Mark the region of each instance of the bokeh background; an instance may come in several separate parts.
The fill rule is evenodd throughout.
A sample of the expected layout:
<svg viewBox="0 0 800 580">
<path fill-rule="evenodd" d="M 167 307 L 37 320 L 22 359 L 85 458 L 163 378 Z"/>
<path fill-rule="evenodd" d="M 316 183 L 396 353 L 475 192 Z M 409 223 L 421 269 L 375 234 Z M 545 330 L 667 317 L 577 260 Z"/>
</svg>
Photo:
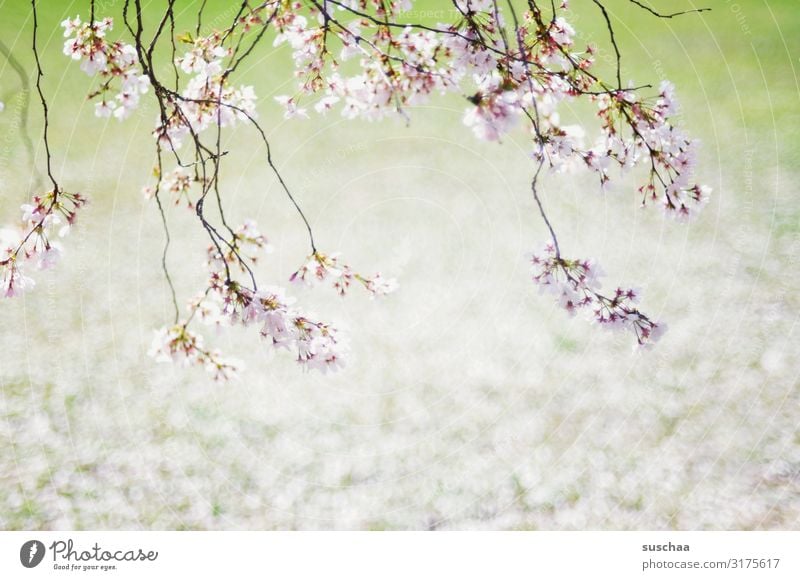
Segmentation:
<svg viewBox="0 0 800 580">
<path fill-rule="evenodd" d="M 140 193 L 151 182 L 153 105 L 122 123 L 97 119 L 85 97 L 93 82 L 62 54 L 61 19 L 88 14 L 88 2 L 41 1 L 44 89 L 51 103 L 54 170 L 67 190 L 85 192 L 93 201 L 65 243 L 65 258 L 57 269 L 39 274 L 36 290 L 20 299 L 0 301 L 0 529 L 797 529 L 800 512 L 800 402 L 797 322 L 800 304 L 800 151 L 796 135 L 800 120 L 800 14 L 795 0 L 709 0 L 710 12 L 661 21 L 623 0 L 607 0 L 623 53 L 623 74 L 638 83 L 670 78 L 677 86 L 683 127 L 702 141 L 699 178 L 714 188 L 712 201 L 696 222 L 681 226 L 637 205 L 634 178 L 620 179 L 604 194 L 584 175 L 547 175 L 542 185 L 545 202 L 567 255 L 596 257 L 605 266 L 608 284 L 635 283 L 645 287 L 644 310 L 671 326 L 656 350 L 632 353 L 630 336 L 606 334 L 579 318 L 571 319 L 532 286 L 523 255 L 547 240 L 530 195 L 530 146 L 520 130 L 500 145 L 477 142 L 461 121 L 465 102 L 450 96 L 412 110 L 412 124 L 345 122 L 338 115 L 286 122 L 272 97 L 292 91 L 288 53 L 265 42 L 236 80 L 256 86 L 261 119 L 275 147 L 276 160 L 309 216 L 322 249 L 342 252 L 356 268 L 398 277 L 401 289 L 383 302 L 355 293 L 342 301 L 325 289 L 294 291 L 305 307 L 349 331 L 352 352 L 346 370 L 332 376 L 301 372 L 289 356 L 271 352 L 248 330 L 229 330 L 206 339 L 247 364 L 239 382 L 219 385 L 197 370 L 156 364 L 145 355 L 155 329 L 171 319 L 170 298 L 159 265 L 163 236 L 157 210 Z M 227 211 L 234 222 L 254 218 L 277 249 L 257 271 L 262 280 L 283 284 L 308 251 L 304 229 L 271 175 L 256 136 L 244 128 L 228 135 L 229 158 L 223 171 Z M 20 83 L 12 69 L 0 57 L 0 223 L 13 222 L 33 186 L 20 132 Z M 200 287 L 205 236 L 191 213 L 177 206 L 167 212 L 174 240 L 168 259 L 182 304 Z M 33 79 L 30 6 L 21 0 L 0 0 L 0 34 Z M 572 0 L 573 22 L 582 40 L 608 48 L 607 33 L 592 2 Z M 435 24 L 449 8 L 445 1 L 418 2 L 415 18 Z M 209 2 L 208 28 L 226 23 L 233 3 Z M 40 110 L 33 101 L 29 122 L 41 167 Z M 179 2 L 179 27 L 190 28 L 199 3 Z M 567 106 L 561 116 L 592 124 L 591 110 Z M 122 1 L 98 2 L 98 13 L 120 17 Z M 663 11 L 693 7 L 691 2 L 654 2 Z"/>
</svg>

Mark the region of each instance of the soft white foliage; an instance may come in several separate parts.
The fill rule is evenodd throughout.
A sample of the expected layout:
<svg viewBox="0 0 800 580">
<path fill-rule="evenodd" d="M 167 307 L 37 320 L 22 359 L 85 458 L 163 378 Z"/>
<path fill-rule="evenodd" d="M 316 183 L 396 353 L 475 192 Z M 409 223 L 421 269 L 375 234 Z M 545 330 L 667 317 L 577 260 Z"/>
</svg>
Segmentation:
<svg viewBox="0 0 800 580">
<path fill-rule="evenodd" d="M 86 199 L 80 194 L 52 191 L 42 196 L 34 196 L 30 203 L 21 205 L 22 219 L 17 227 L 0 228 L 0 294 L 6 298 L 18 296 L 35 287 L 35 281 L 25 274 L 31 263 L 36 264 L 37 269 L 49 269 L 56 264 L 61 254 L 60 244 L 53 237 L 54 232 L 60 237 L 66 236 L 77 217 L 77 211 L 86 204 Z"/>
</svg>

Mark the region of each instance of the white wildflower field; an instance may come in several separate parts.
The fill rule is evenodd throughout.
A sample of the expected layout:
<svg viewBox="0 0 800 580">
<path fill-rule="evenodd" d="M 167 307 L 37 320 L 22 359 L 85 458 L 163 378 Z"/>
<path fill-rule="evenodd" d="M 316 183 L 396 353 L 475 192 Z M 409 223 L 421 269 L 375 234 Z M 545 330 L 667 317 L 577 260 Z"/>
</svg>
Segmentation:
<svg viewBox="0 0 800 580">
<path fill-rule="evenodd" d="M 554 117 L 520 97 L 506 106 L 530 113 L 542 149 L 534 149 L 524 115 L 515 124 L 485 95 L 506 85 L 485 81 L 474 96 L 455 91 L 405 103 L 401 114 L 372 119 L 356 110 L 355 90 L 329 87 L 306 106 L 297 96 L 297 39 L 270 36 L 237 65 L 232 88 L 216 81 L 231 103 L 227 125 L 219 107 L 189 112 L 211 127 L 208 154 L 220 168 L 213 178 L 223 197 L 235 250 L 209 247 L 209 227 L 201 227 L 185 172 L 169 156 L 170 148 L 192 151 L 194 125 L 164 118 L 157 130 L 156 74 L 172 82 L 168 40 L 156 50 L 165 57 L 150 77 L 132 73 L 147 57 L 110 46 L 101 63 L 80 52 L 93 41 L 88 2 L 38 2 L 37 43 L 48 107 L 51 168 L 78 217 L 51 224 L 59 246 L 33 248 L 28 282 L 7 264 L 0 307 L 0 529 L 270 530 L 277 529 L 708 530 L 797 529 L 800 522 L 800 146 L 795 132 L 800 120 L 800 16 L 793 0 L 710 2 L 713 10 L 660 19 L 622 0 L 605 1 L 622 57 L 615 60 L 606 24 L 593 2 L 570 0 L 567 25 L 551 21 L 552 47 L 598 45 L 595 69 L 613 79 L 615 71 L 658 100 L 647 122 L 671 123 L 697 142 L 691 183 L 664 183 L 676 206 L 659 208 L 647 190 L 649 166 L 688 163 L 689 139 L 625 172 L 627 149 L 599 161 L 588 148 L 580 172 L 562 171 L 543 162 L 560 127 L 585 126 L 588 144 L 603 125 L 604 100 L 564 100 Z M 26 86 L 3 53 L 0 62 L 0 228 L 20 218 L 32 224 L 45 210 L 29 200 L 48 186 L 29 2 L 0 0 L 0 40 L 28 75 Z M 197 7 L 175 4 L 176 37 L 189 28 L 174 75 L 193 74 L 183 97 L 199 109 L 221 54 L 194 31 Z M 108 39 L 126 38 L 122 0 L 97 3 L 95 19 L 114 18 Z M 418 1 L 405 17 L 433 28 L 453 9 Z M 209 34 L 233 18 L 231 2 L 209 1 L 202 30 Z M 185 325 L 186 306 L 204 343 L 188 345 Z M 639 114 L 638 101 L 617 86 L 620 110 Z M 374 45 L 341 39 L 354 61 Z M 162 169 L 154 173 L 156 131 L 160 148 L 166 138 Z M 144 3 L 147 23 L 157 25 L 160 7 Z M 167 254 L 159 202 L 171 236 Z M 123 83 L 98 90 L 109 66 L 108 78 Z M 265 284 L 241 291 L 251 274 Z M 265 139 L 246 125 L 256 115 Z M 559 237 L 554 247 L 541 208 Z M 678 10 L 698 8 L 689 1 L 671 3 Z M 264 162 L 267 138 L 275 168 Z M 212 188 L 205 207 L 218 211 Z M 13 234 L 0 230 L 4 250 Z"/>
</svg>

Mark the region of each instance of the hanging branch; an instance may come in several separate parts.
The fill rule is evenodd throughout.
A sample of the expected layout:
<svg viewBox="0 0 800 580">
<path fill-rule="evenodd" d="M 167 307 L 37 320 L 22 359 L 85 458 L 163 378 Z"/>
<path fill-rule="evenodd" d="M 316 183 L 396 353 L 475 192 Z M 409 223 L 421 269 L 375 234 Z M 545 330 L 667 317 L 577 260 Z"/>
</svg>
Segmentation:
<svg viewBox="0 0 800 580">
<path fill-rule="evenodd" d="M 637 0 L 628 0 L 632 3 L 653 15 L 660 18 L 670 19 L 676 17 L 687 14 L 704 12 L 713 10 L 710 8 L 701 8 L 693 9 L 671 13 L 662 13 L 658 12 Z"/>
<path fill-rule="evenodd" d="M 604 5 L 598 0 L 593 0 L 594 4 L 600 8 L 609 33 L 610 40 L 615 54 L 616 64 L 616 77 L 618 90 L 622 90 L 621 65 L 621 54 L 616 41 L 615 34 L 609 15 Z"/>
<path fill-rule="evenodd" d="M 203 365 L 217 378 L 229 378 L 236 366 L 205 346 L 189 324 L 259 324 L 259 334 L 275 347 L 288 347 L 302 365 L 324 371 L 340 367 L 343 347 L 334 327 L 302 315 L 280 287 L 259 285 L 256 264 L 270 245 L 251 219 L 237 228 L 230 220 L 221 168 L 239 148 L 223 149 L 223 136 L 242 124 L 254 129 L 265 149 L 265 162 L 307 230 L 311 253 L 289 281 L 311 285 L 328 283 L 343 296 L 353 284 L 363 286 L 371 297 L 393 292 L 397 284 L 377 274 L 365 277 L 333 254 L 319 250 L 309 221 L 274 159 L 274 147 L 257 118 L 255 89 L 235 84 L 234 75 L 272 30 L 275 45 L 289 45 L 297 84 L 294 94 L 277 96 L 287 118 L 308 116 L 307 101 L 319 115 L 339 108 L 344 118 L 375 120 L 395 114 L 410 122 L 409 108 L 441 92 L 462 95 L 466 106 L 464 122 L 480 140 L 499 141 L 522 121 L 530 136 L 534 161 L 530 194 L 550 237 L 543 251 L 530 255 L 533 282 L 554 294 L 558 304 L 571 313 L 583 311 L 598 325 L 632 331 L 638 345 L 650 346 L 666 328 L 638 310 L 639 290 L 622 286 L 602 295 L 599 290 L 600 269 L 593 260 L 566 258 L 541 197 L 542 177 L 550 170 L 583 169 L 598 178 L 601 189 L 609 180 L 612 165 L 625 170 L 644 164 L 648 175 L 638 191 L 642 205 L 659 205 L 666 214 L 682 220 L 695 214 L 708 199 L 709 188 L 690 182 L 694 161 L 694 143 L 670 120 L 676 109 L 672 86 L 663 82 L 654 95 L 649 84 L 623 89 L 622 51 L 604 1 L 592 0 L 604 18 L 616 64 L 613 82 L 606 82 L 594 69 L 596 48 L 579 49 L 565 6 L 549 1 L 544 12 L 536 0 L 526 0 L 524 12 L 508 0 L 451 0 L 455 16 L 452 23 L 433 26 L 408 20 L 393 0 L 300 0 L 294 4 L 279 0 L 243 1 L 233 6 L 233 18 L 218 30 L 202 31 L 206 0 L 200 4 L 192 32 L 178 34 L 174 0 L 170 0 L 146 32 L 141 0 L 125 0 L 122 17 L 131 43 L 109 40 L 112 19 L 95 20 L 93 2 L 88 24 L 78 18 L 64 22 L 68 38 L 65 49 L 87 73 L 101 77 L 99 88 L 91 94 L 97 115 L 124 119 L 138 106 L 141 95 L 151 90 L 159 110 L 155 129 L 156 183 L 145 192 L 155 200 L 166 236 L 161 262 L 175 309 L 174 323 L 158 332 L 152 351 L 155 357 Z M 170 234 L 165 209 L 166 196 L 191 208 L 209 239 L 206 263 L 208 283 L 190 302 L 186 316 L 181 318 L 175 285 L 167 267 Z M 597 141 L 587 146 L 582 135 L 558 122 L 557 107 L 563 100 L 588 100 L 596 105 L 601 125 Z M 160 54 L 170 55 L 170 86 L 158 75 Z M 669 18 L 702 9 L 664 15 L 635 0 L 630 1 L 658 17 Z M 38 81 L 39 56 L 37 84 L 45 111 L 45 144 L 49 158 L 46 107 Z M 341 66 L 351 58 L 357 66 Z M 61 195 L 54 179 L 54 197 Z"/>
<path fill-rule="evenodd" d="M 32 0 L 33 24 L 32 48 L 35 59 L 36 67 L 36 89 L 39 96 L 43 112 L 43 140 L 46 156 L 46 170 L 48 177 L 52 184 L 53 188 L 53 204 L 57 202 L 59 191 L 59 187 L 52 173 L 51 160 L 52 158 L 48 136 L 49 126 L 49 114 L 48 105 L 41 87 L 41 80 L 44 75 L 41 65 L 37 44 L 38 22 L 38 16 L 36 6 L 36 0 Z"/>
<path fill-rule="evenodd" d="M 34 280 L 25 274 L 29 264 L 34 264 L 40 269 L 49 268 L 57 262 L 61 252 L 60 244 L 52 240 L 52 231 L 55 226 L 60 226 L 59 235 L 64 236 L 75 222 L 77 211 L 86 204 L 86 199 L 80 194 L 63 191 L 54 177 L 52 169 L 52 156 L 49 138 L 49 107 L 40 83 L 45 74 L 42 69 L 38 47 L 38 14 L 35 0 L 32 0 L 33 23 L 32 48 L 36 66 L 36 88 L 42 108 L 43 120 L 43 131 L 42 138 L 44 143 L 46 171 L 53 189 L 45 193 L 34 195 L 30 202 L 22 205 L 22 224 L 17 228 L 8 228 L 4 233 L 3 245 L 0 249 L 0 294 L 7 298 L 18 296 L 34 286 Z"/>
</svg>

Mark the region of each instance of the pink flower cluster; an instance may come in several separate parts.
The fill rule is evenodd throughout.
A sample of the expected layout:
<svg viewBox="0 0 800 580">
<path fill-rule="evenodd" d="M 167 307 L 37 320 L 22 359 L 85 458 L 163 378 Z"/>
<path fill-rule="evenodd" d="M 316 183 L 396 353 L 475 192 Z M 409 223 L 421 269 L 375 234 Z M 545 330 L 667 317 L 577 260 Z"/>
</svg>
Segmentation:
<svg viewBox="0 0 800 580">
<path fill-rule="evenodd" d="M 251 221 L 235 232 L 225 222 L 219 190 L 219 167 L 226 152 L 221 150 L 221 130 L 247 121 L 261 134 L 270 166 L 308 226 L 308 222 L 274 163 L 267 135 L 256 120 L 256 94 L 251 86 L 234 86 L 229 78 L 270 27 L 275 32 L 274 46 L 290 50 L 297 82 L 295 93 L 276 96 L 286 118 L 308 117 L 310 108 L 323 115 L 338 108 L 344 118 L 374 120 L 396 113 L 407 119 L 406 108 L 425 102 L 434 94 L 453 93 L 466 97 L 463 121 L 480 140 L 498 141 L 521 124 L 528 128 L 535 161 L 552 169 L 582 168 L 598 176 L 602 188 L 612 177 L 612 171 L 645 166 L 649 174 L 639 191 L 643 205 L 658 204 L 670 215 L 683 219 L 692 216 L 708 200 L 710 189 L 694 182 L 695 144 L 671 121 L 678 109 L 670 83 L 662 83 L 656 96 L 644 96 L 647 86 L 623 88 L 618 59 L 615 83 L 602 80 L 595 68 L 595 48 L 578 48 L 575 30 L 564 16 L 568 2 L 552 3 L 543 12 L 534 1 L 516 9 L 491 0 L 453 0 L 455 19 L 446 24 L 412 23 L 412 0 L 345 0 L 310 2 L 268 0 L 252 7 L 244 3 L 228 28 L 195 38 L 190 32 L 176 38 L 189 47 L 177 57 L 172 37 L 174 84 L 165 85 L 137 39 L 161 112 L 155 128 L 159 158 L 158 185 L 145 193 L 167 192 L 173 200 L 194 209 L 212 242 L 205 262 L 210 274 L 206 290 L 192 302 L 186 322 L 160 331 L 154 353 L 201 363 L 223 379 L 233 365 L 203 348 L 201 340 L 186 328 L 194 318 L 214 325 L 259 325 L 261 335 L 276 347 L 288 348 L 305 367 L 335 370 L 341 363 L 342 347 L 335 329 L 298 311 L 281 288 L 259 289 L 253 270 L 260 256 L 271 247 Z M 550 227 L 553 245 L 531 258 L 536 283 L 555 294 L 559 303 L 572 314 L 581 309 L 602 327 L 631 329 L 640 345 L 652 344 L 665 328 L 637 310 L 639 291 L 618 287 L 610 296 L 599 293 L 599 270 L 592 261 L 564 260 L 559 253 L 555 234 Z M 62 23 L 69 38 L 64 52 L 81 61 L 84 72 L 103 76 L 97 114 L 125 117 L 149 84 L 148 77 L 140 74 L 136 48 L 104 38 L 113 25 L 110 19 L 83 25 L 78 18 Z M 392 293 L 398 284 L 377 274 L 369 278 L 356 272 L 336 255 L 317 252 L 309 225 L 312 252 L 289 282 L 308 285 L 329 284 L 343 296 L 356 281 L 373 297 Z M 596 104 L 599 126 L 593 139 L 583 127 L 561 124 L 559 110 L 576 99 Z M 222 225 L 212 224 L 203 212 L 205 197 L 213 189 L 219 204 Z M 174 152 L 179 167 L 162 176 L 160 169 L 162 149 Z M 104 94 L 119 77 L 120 93 L 109 103 Z M 186 160 L 178 158 L 178 151 L 187 140 L 193 148 Z M 203 191 L 193 200 L 190 190 L 197 181 Z"/>
<path fill-rule="evenodd" d="M 159 179 L 156 187 L 147 186 L 143 190 L 143 194 L 146 199 L 151 199 L 157 192 L 168 194 L 176 206 L 183 202 L 188 209 L 195 210 L 195 202 L 192 198 L 192 186 L 196 183 L 202 183 L 203 179 L 193 171 L 186 167 L 178 166 L 161 176 L 158 167 L 154 168 L 154 173 Z M 205 183 L 208 184 L 208 178 Z"/>
<path fill-rule="evenodd" d="M 650 346 L 658 340 L 666 329 L 665 323 L 655 322 L 638 310 L 636 306 L 640 299 L 641 293 L 638 289 L 617 287 L 611 296 L 606 296 L 600 293 L 602 270 L 593 260 L 568 260 L 561 257 L 553 244 L 547 244 L 541 252 L 529 255 L 533 280 L 543 291 L 554 295 L 559 306 L 565 309 L 570 315 L 574 315 L 579 311 L 586 311 L 592 320 L 604 328 L 613 330 L 622 329 L 633 331 L 640 347 Z"/>
<path fill-rule="evenodd" d="M 227 274 L 230 269 L 237 265 L 242 272 L 246 271 L 249 263 L 255 265 L 259 260 L 261 255 L 272 253 L 274 249 L 265 236 L 260 233 L 254 220 L 245 220 L 244 224 L 233 232 L 230 242 L 219 246 L 213 245 L 209 246 L 205 266 L 211 273 L 213 279 L 222 280 L 222 276 Z"/>
<path fill-rule="evenodd" d="M 22 224 L 15 228 L 9 227 L 0 229 L 0 294 L 7 298 L 18 296 L 35 285 L 35 281 L 25 274 L 27 266 L 32 263 L 39 269 L 51 268 L 58 260 L 61 254 L 60 244 L 52 238 L 53 229 L 58 228 L 58 235 L 64 238 L 75 221 L 77 211 L 86 204 L 86 198 L 79 194 L 52 191 L 40 196 L 34 196 L 29 204 L 22 204 Z"/>
<path fill-rule="evenodd" d="M 88 75 L 93 76 L 99 74 L 102 80 L 100 87 L 94 92 L 90 94 L 90 98 L 99 97 L 100 101 L 95 104 L 95 114 L 100 117 L 108 117 L 112 115 L 121 120 L 127 118 L 140 102 L 140 95 L 146 93 L 150 85 L 149 78 L 138 70 L 139 59 L 134 46 L 120 42 L 109 42 L 105 34 L 113 29 L 113 19 L 108 18 L 92 23 L 82 23 L 79 17 L 64 20 L 61 25 L 64 29 L 64 36 L 69 38 L 65 41 L 63 52 L 75 60 L 81 60 L 81 69 Z M 115 80 L 119 80 L 119 87 L 116 95 L 110 96 Z"/>
<path fill-rule="evenodd" d="M 603 184 L 608 178 L 607 167 L 612 160 L 623 168 L 645 163 L 650 169 L 647 183 L 639 188 L 643 205 L 652 201 L 660 204 L 665 213 L 679 219 L 687 219 L 708 202 L 711 188 L 690 182 L 696 162 L 696 145 L 681 130 L 672 125 L 670 118 L 678 109 L 672 84 L 664 80 L 661 84 L 658 97 L 651 103 L 632 91 L 617 91 L 598 97 L 599 113 L 604 134 L 602 144 L 583 155 L 587 165 L 599 173 Z"/>
<path fill-rule="evenodd" d="M 293 353 L 296 361 L 305 368 L 326 372 L 337 370 L 343 366 L 346 348 L 337 330 L 329 324 L 317 320 L 294 306 L 295 299 L 287 296 L 283 287 L 269 287 L 252 289 L 232 278 L 231 270 L 250 271 L 247 265 L 257 262 L 258 254 L 270 251 L 271 247 L 265 237 L 259 233 L 255 222 L 249 221 L 235 231 L 232 244 L 221 252 L 215 245 L 209 249 L 206 264 L 210 275 L 207 289 L 189 304 L 189 317 L 179 324 L 157 330 L 150 353 L 159 360 L 181 361 L 202 366 L 218 380 L 230 378 L 235 375 L 237 364 L 222 357 L 219 352 L 206 350 L 201 336 L 186 330 L 193 317 L 209 326 L 258 326 L 260 336 L 276 349 L 285 349 Z"/>
<path fill-rule="evenodd" d="M 310 286 L 330 281 L 339 295 L 344 296 L 354 281 L 359 282 L 365 288 L 372 298 L 383 296 L 394 292 L 398 286 L 396 279 L 386 279 L 379 272 L 369 278 L 356 272 L 348 265 L 340 262 L 338 253 L 327 255 L 316 251 L 307 257 L 306 261 L 290 278 L 290 282 Z"/>
<path fill-rule="evenodd" d="M 387 28 L 381 28 L 367 18 L 353 18 L 346 23 L 336 19 L 347 15 L 347 11 L 335 12 L 330 9 L 324 14 L 313 8 L 309 19 L 291 10 L 279 13 L 274 22 L 279 32 L 274 43 L 276 47 L 285 44 L 291 46 L 296 75 L 300 80 L 299 95 L 276 97 L 286 109 L 286 117 L 307 116 L 307 109 L 297 105 L 304 96 L 322 94 L 314 106 L 316 112 L 324 114 L 338 104 L 342 105 L 342 115 L 349 119 L 359 118 L 378 120 L 390 113 L 401 111 L 403 106 L 422 102 L 432 93 L 457 86 L 451 80 L 452 71 L 438 66 L 436 59 L 444 49 L 438 36 L 432 32 L 417 32 L 409 28 L 394 37 Z M 409 2 L 369 2 L 347 4 L 355 10 L 363 9 L 368 4 L 379 12 L 382 17 L 396 17 L 400 10 L 408 8 Z M 359 61 L 358 74 L 344 75 L 340 70 L 340 63 L 357 57 Z M 340 44 L 338 59 L 332 56 L 331 47 Z M 398 56 L 390 55 L 395 50 Z"/>
<path fill-rule="evenodd" d="M 187 366 L 197 365 L 203 367 L 215 380 L 220 381 L 235 379 L 242 367 L 240 362 L 223 357 L 218 350 L 208 350 L 204 348 L 203 337 L 188 330 L 185 322 L 169 327 L 165 327 L 157 331 L 148 354 L 158 362 L 177 362 Z"/>
<path fill-rule="evenodd" d="M 297 95 L 276 97 L 286 110 L 286 117 L 307 116 L 304 98 L 320 96 L 313 108 L 323 114 L 340 104 L 343 117 L 376 120 L 394 112 L 405 115 L 404 106 L 425 102 L 434 92 L 456 91 L 469 96 L 470 105 L 463 119 L 479 139 L 496 141 L 525 119 L 529 120 L 534 141 L 534 156 L 557 169 L 581 164 L 599 175 L 601 184 L 608 182 L 612 163 L 624 170 L 641 164 L 650 168 L 646 183 L 640 189 L 643 202 L 657 201 L 670 215 L 686 219 L 707 201 L 711 189 L 690 181 L 695 161 L 693 142 L 669 120 L 677 111 L 671 84 L 664 82 L 656 98 L 646 99 L 635 89 L 623 89 L 604 82 L 593 71 L 596 49 L 575 50 L 575 31 L 563 16 L 545 17 L 535 6 L 520 15 L 515 37 L 510 34 L 496 3 L 489 0 L 458 0 L 456 6 L 463 16 L 456 24 L 421 27 L 410 24 L 404 27 L 386 26 L 383 22 L 397 18 L 411 3 L 386 3 L 380 0 L 345 3 L 339 11 L 317 4 L 308 19 L 294 11 L 279 12 L 274 22 L 279 31 L 275 45 L 290 45 L 299 82 Z M 583 131 L 560 123 L 558 112 L 560 103 L 580 99 L 598 101 L 601 131 L 592 147 L 583 146 Z M 356 73 L 345 74 L 339 63 L 359 57 Z M 332 36 L 339 42 L 338 59 L 333 50 Z"/>
<path fill-rule="evenodd" d="M 162 144 L 166 144 L 169 149 L 179 149 L 188 136 L 196 136 L 211 127 L 227 127 L 235 125 L 237 121 L 245 121 L 256 116 L 255 106 L 256 96 L 252 86 L 232 87 L 228 81 L 227 70 L 224 65 L 224 59 L 232 56 L 232 49 L 222 46 L 225 36 L 217 32 L 209 36 L 186 40 L 192 46 L 184 55 L 176 59 L 175 64 L 185 73 L 191 75 L 182 92 L 169 98 L 172 109 L 170 114 L 159 121 L 155 133 Z"/>
</svg>

